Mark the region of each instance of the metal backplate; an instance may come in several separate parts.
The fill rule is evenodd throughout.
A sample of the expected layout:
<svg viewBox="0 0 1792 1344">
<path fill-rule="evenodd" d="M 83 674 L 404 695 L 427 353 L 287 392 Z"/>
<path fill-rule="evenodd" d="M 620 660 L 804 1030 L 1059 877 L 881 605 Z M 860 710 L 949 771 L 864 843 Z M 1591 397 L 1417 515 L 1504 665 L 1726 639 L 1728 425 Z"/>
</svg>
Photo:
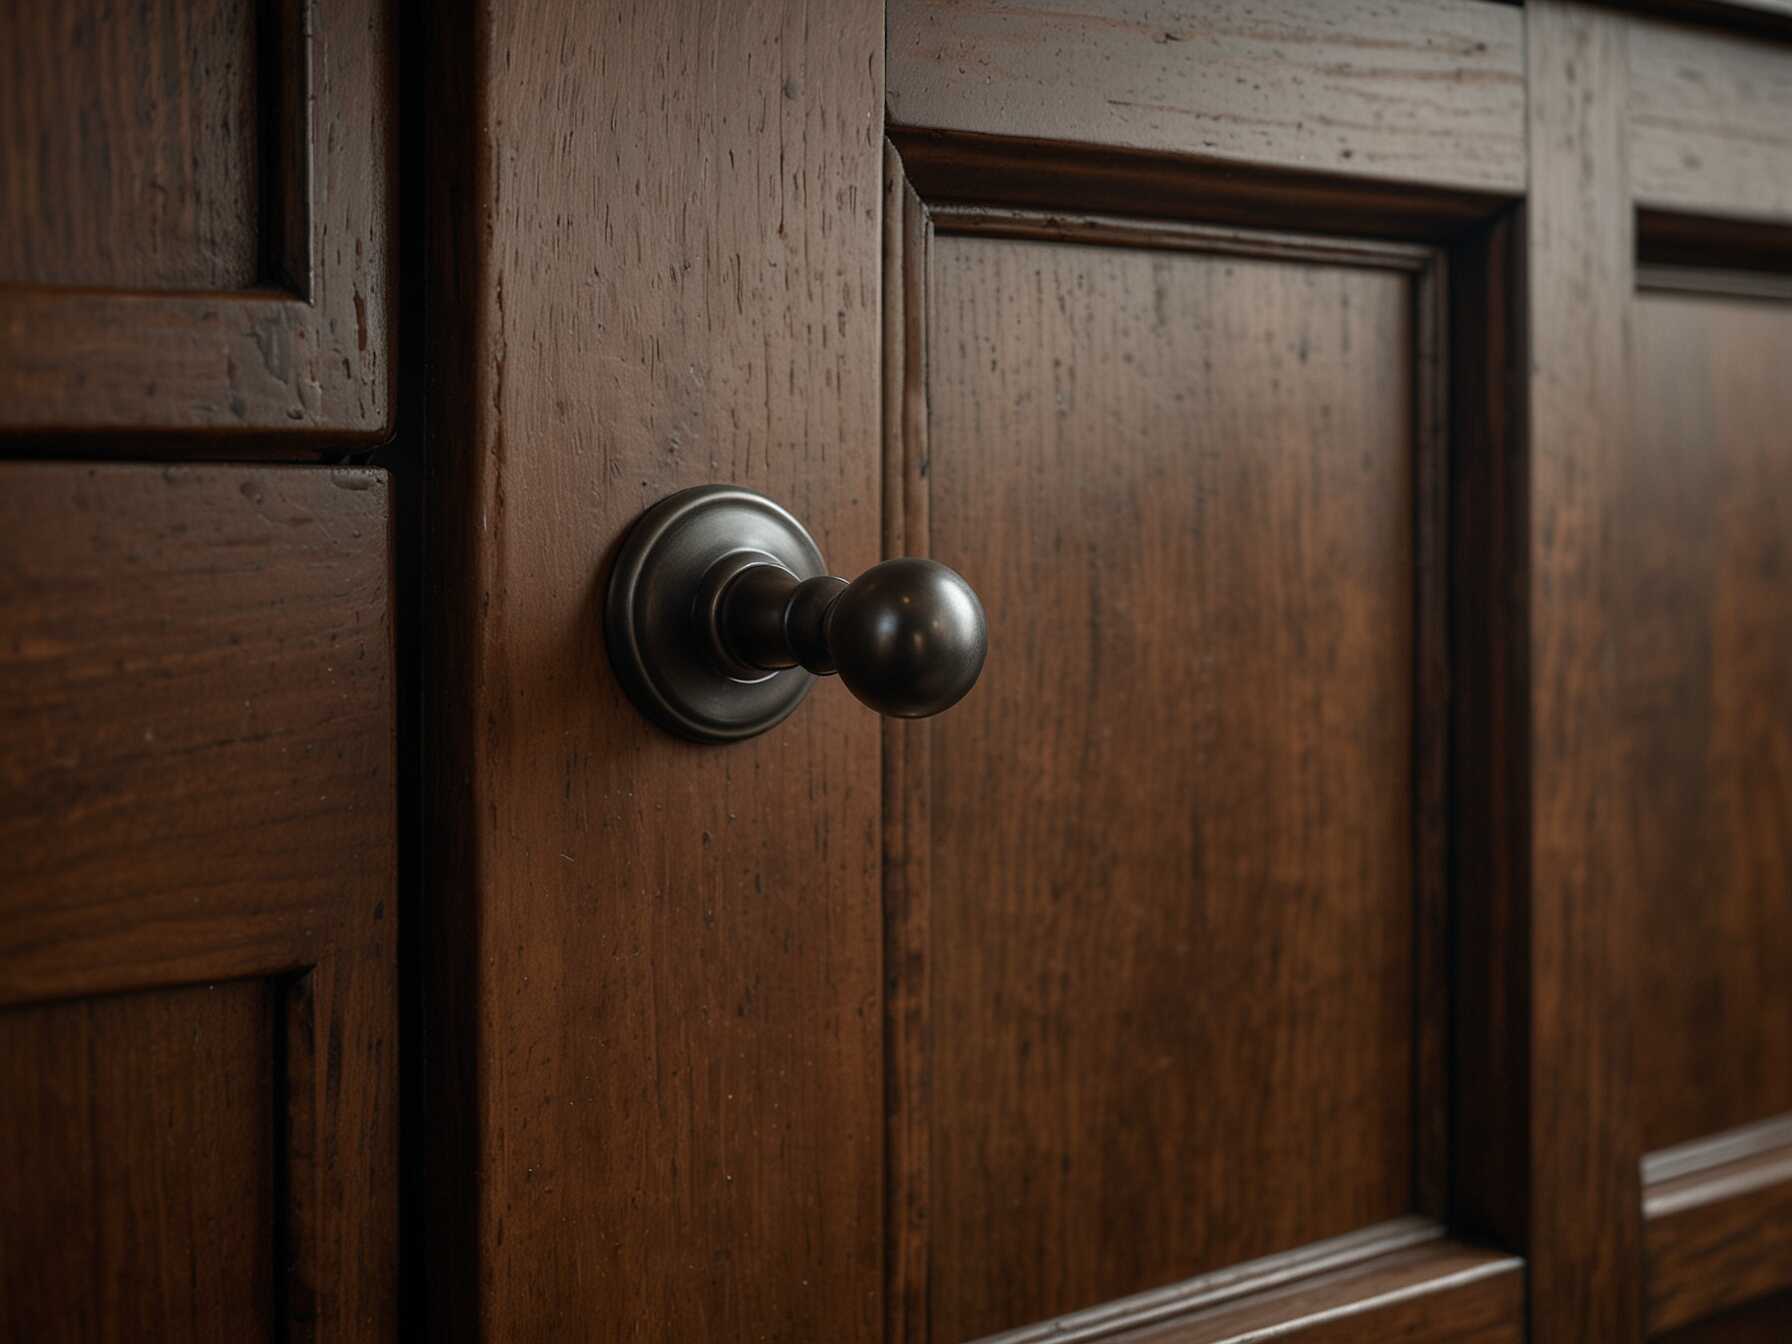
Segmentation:
<svg viewBox="0 0 1792 1344">
<path fill-rule="evenodd" d="M 786 718 L 809 692 L 815 677 L 798 667 L 747 680 L 721 671 L 707 644 L 706 625 L 695 609 L 707 574 L 725 560 L 750 557 L 777 562 L 802 579 L 825 574 L 825 563 L 812 538 L 790 513 L 762 494 L 740 487 L 712 485 L 690 488 L 661 500 L 637 520 L 620 550 L 610 576 L 605 609 L 606 642 L 614 671 L 639 710 L 668 730 L 699 742 L 734 742 L 763 732 Z"/>
</svg>

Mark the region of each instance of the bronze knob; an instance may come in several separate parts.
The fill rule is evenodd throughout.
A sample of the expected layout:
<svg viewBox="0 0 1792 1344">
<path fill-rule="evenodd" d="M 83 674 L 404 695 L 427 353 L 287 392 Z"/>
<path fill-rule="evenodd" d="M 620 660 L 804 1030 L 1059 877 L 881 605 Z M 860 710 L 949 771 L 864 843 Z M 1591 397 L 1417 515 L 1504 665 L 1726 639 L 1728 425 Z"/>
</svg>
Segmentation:
<svg viewBox="0 0 1792 1344">
<path fill-rule="evenodd" d="M 854 696 L 879 713 L 908 718 L 934 715 L 957 703 L 974 685 L 985 659 L 988 632 L 980 602 L 962 576 L 932 560 L 905 557 L 877 564 L 851 583 L 827 574 L 817 547 L 794 517 L 763 495 L 738 487 L 704 486 L 674 494 L 647 511 L 631 530 L 611 574 L 605 626 L 611 661 L 636 706 L 670 730 L 701 741 L 733 741 L 764 731 L 786 717 L 809 691 L 814 676 L 837 673 Z"/>
</svg>

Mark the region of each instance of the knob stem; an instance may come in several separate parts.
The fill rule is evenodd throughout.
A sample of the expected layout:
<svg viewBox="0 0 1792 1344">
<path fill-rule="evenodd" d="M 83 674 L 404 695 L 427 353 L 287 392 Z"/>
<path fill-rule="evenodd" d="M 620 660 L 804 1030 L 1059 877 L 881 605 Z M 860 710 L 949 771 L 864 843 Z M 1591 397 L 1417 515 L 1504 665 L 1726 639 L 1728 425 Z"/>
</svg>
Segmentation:
<svg viewBox="0 0 1792 1344">
<path fill-rule="evenodd" d="M 831 675 L 837 668 L 826 637 L 827 617 L 835 601 L 848 586 L 841 578 L 825 575 L 803 580 L 774 562 L 750 563 L 725 578 L 715 610 L 715 637 L 724 670 L 741 667 L 753 669 L 753 675 L 799 666 L 816 675 Z"/>
</svg>

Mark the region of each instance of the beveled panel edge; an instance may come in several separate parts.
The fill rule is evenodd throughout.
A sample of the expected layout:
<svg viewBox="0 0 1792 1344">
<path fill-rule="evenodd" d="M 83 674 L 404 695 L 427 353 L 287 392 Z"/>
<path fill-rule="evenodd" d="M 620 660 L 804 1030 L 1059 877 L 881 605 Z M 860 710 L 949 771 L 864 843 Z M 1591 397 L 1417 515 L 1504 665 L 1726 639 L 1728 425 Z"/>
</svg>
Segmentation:
<svg viewBox="0 0 1792 1344">
<path fill-rule="evenodd" d="M 984 1344 L 1083 1344 L 1222 1304 L 1300 1279 L 1353 1266 L 1392 1252 L 1441 1240 L 1446 1235 L 1442 1225 L 1425 1217 L 1409 1216 L 1152 1290 L 1036 1324 L 985 1337 Z"/>
<path fill-rule="evenodd" d="M 28 966 L 24 975 L 10 966 L 0 984 L 0 1012 L 85 1001 L 94 998 L 164 992 L 262 979 L 277 980 L 304 976 L 342 950 L 345 940 L 332 928 L 299 927 L 302 920 L 296 915 L 286 920 L 272 918 L 258 921 L 251 938 L 236 946 L 215 949 L 196 947 L 143 966 L 118 970 L 118 961 L 135 951 L 130 935 L 88 942 L 77 950 L 92 955 L 94 965 L 70 970 L 62 964 Z"/>
<path fill-rule="evenodd" d="M 1310 231 L 1324 236 L 1434 242 L 1452 239 L 1522 197 L 1522 189 L 1494 191 L 1445 187 L 1423 182 L 1386 182 L 1311 170 L 1215 163 L 1185 155 L 1066 141 L 891 126 L 888 135 L 917 194 L 933 208 L 949 203 L 1187 221 L 1252 228 Z"/>
<path fill-rule="evenodd" d="M 1288 1317 L 1275 1325 L 1278 1333 L 1295 1326 L 1314 1325 L 1386 1304 L 1403 1297 L 1465 1286 L 1493 1276 L 1521 1272 L 1523 1260 L 1505 1253 L 1473 1247 L 1450 1238 L 1442 1225 L 1425 1217 L 1409 1216 L 1036 1324 L 986 1337 L 980 1344 L 1084 1344 L 1128 1338 L 1148 1329 L 1153 1339 L 1195 1316 L 1203 1316 L 1201 1338 L 1224 1339 L 1235 1333 L 1226 1318 L 1234 1310 L 1258 1317 L 1274 1310 L 1272 1298 L 1290 1295 Z M 1380 1268 L 1394 1271 L 1388 1278 L 1374 1273 Z"/>
<path fill-rule="evenodd" d="M 1643 1211 L 1647 1274 L 1647 1321 L 1652 1334 L 1688 1324 L 1761 1296 L 1792 1287 L 1792 1116 L 1779 1118 L 1663 1151 L 1645 1159 Z"/>
<path fill-rule="evenodd" d="M 1420 684 L 1414 717 L 1433 740 L 1429 751 L 1416 740 L 1415 892 L 1423 940 L 1416 1002 L 1414 1215 L 1380 1227 L 1423 1223 L 1448 1240 L 1440 1222 L 1450 1202 L 1450 1066 L 1444 1055 L 1451 1018 L 1448 903 L 1454 898 L 1447 857 L 1454 846 L 1450 610 L 1458 599 L 1450 527 L 1456 507 L 1452 467 L 1460 432 L 1451 385 L 1463 372 L 1452 339 L 1451 275 L 1505 254 L 1515 215 L 1513 198 L 1397 184 L 1370 189 L 1371 212 L 1316 233 L 1312 213 L 1284 196 L 1276 175 L 1234 170 L 1212 180 L 1186 161 L 1162 162 L 1079 146 L 907 132 L 891 126 L 885 140 L 884 282 L 885 549 L 928 555 L 926 337 L 927 251 L 935 234 L 1150 248 L 1394 271 L 1412 276 L 1415 312 L 1415 440 L 1421 461 L 1414 488 L 1421 525 L 1415 596 L 1421 612 L 1420 663 L 1432 671 L 1432 695 Z M 900 976 L 890 975 L 886 1025 L 886 1202 L 892 1249 L 886 1256 L 887 1340 L 925 1339 L 928 1327 L 927 1116 L 905 1115 L 900 1099 L 928 1094 L 925 1022 L 907 1022 Z M 907 837 L 926 833 L 927 726 L 891 723 L 885 731 L 886 802 L 886 965 L 922 968 L 917 1002 L 925 1004 L 926 861 Z M 1179 218 L 1165 211 L 1165 199 L 1138 201 L 1102 198 L 1103 210 L 1063 204 L 1082 184 L 1052 184 L 1040 193 L 1047 204 L 1010 204 L 1012 179 L 984 171 L 1012 152 L 1031 165 L 1094 163 L 1124 182 L 1127 172 L 1184 174 L 1190 194 L 1172 198 Z M 1359 191 L 1360 185 L 1301 175 L 1300 188 L 1322 194 Z M 994 159 L 963 173 L 952 157 L 965 148 Z M 1500 1270 L 1522 1270 L 1523 1261 L 1491 1250 Z"/>
<path fill-rule="evenodd" d="M 1734 1162 L 1771 1153 L 1780 1149 L 1792 1149 L 1792 1113 L 1749 1124 L 1656 1151 L 1645 1156 L 1642 1161 L 1642 1179 L 1646 1189 Z"/>
<path fill-rule="evenodd" d="M 1025 241 L 1048 241 L 1180 251 L 1274 260 L 1292 260 L 1420 273 L 1436 260 L 1436 248 L 1417 243 L 1356 239 L 1168 221 L 1147 221 L 1121 215 L 984 206 L 948 201 L 931 207 L 927 213 L 937 236 L 986 236 Z"/>
<path fill-rule="evenodd" d="M 1637 273 L 1638 294 L 1669 294 L 1779 302 L 1792 301 L 1792 277 L 1756 272 L 1693 267 L 1639 266 Z"/>
<path fill-rule="evenodd" d="M 1269 1338 L 1296 1344 L 1342 1344 L 1369 1339 L 1395 1339 L 1438 1344 L 1522 1344 L 1525 1336 L 1525 1262 L 1447 1238 L 1302 1280 L 1189 1317 L 1117 1336 L 1111 1344 L 1260 1344 Z"/>
</svg>

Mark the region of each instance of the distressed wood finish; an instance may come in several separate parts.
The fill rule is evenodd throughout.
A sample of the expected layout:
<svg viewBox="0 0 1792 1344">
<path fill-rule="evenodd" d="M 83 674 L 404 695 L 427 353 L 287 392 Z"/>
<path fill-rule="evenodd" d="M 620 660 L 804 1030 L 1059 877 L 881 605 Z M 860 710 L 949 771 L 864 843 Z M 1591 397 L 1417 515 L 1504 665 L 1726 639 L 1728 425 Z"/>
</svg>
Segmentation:
<svg viewBox="0 0 1792 1344">
<path fill-rule="evenodd" d="M 0 823 L 0 1003 L 284 972 L 316 962 L 340 943 L 334 917 L 350 892 L 374 893 L 365 913 L 391 893 L 391 725 L 385 488 L 379 472 L 287 469 L 96 467 L 14 463 L 0 468 L 0 626 L 7 687 Z"/>
<path fill-rule="evenodd" d="M 1643 922 L 1636 1017 L 1644 1147 L 1656 1150 L 1792 1111 L 1792 901 L 1792 654 L 1792 460 L 1784 429 L 1792 420 L 1792 308 L 1770 278 L 1762 301 L 1733 294 L 1645 293 L 1634 302 L 1636 414 L 1624 537 L 1636 589 L 1623 611 L 1643 739 L 1625 792 L 1637 819 L 1637 895 Z M 1697 277 L 1682 272 L 1669 278 L 1690 285 Z"/>
<path fill-rule="evenodd" d="M 1644 1208 L 1646 1221 L 1648 1326 L 1653 1334 L 1696 1322 L 1763 1295 L 1792 1289 L 1792 1125 L 1783 1120 L 1653 1157 L 1645 1169 L 1648 1179 Z"/>
<path fill-rule="evenodd" d="M 234 6 L 210 22 L 205 9 L 179 3 L 137 8 L 122 28 L 98 0 L 73 0 L 67 5 L 24 5 L 6 19 L 7 107 L 5 152 L 4 287 L 0 289 L 0 434 L 223 433 L 266 436 L 331 435 L 337 443 L 382 438 L 391 430 L 391 273 L 387 256 L 394 192 L 392 0 L 336 0 Z M 276 440 L 235 440 L 235 451 L 267 451 Z"/>
<path fill-rule="evenodd" d="M 160 0 L 128 8 L 78 3 L 9 5 L 0 11 L 0 59 L 7 72 L 0 84 L 0 284 L 100 286 L 129 289 L 242 289 L 260 280 L 259 6 L 226 0 Z"/>
<path fill-rule="evenodd" d="M 1522 25 L 1519 10 L 1462 0 L 1329 3 L 1145 0 L 1079 7 L 1034 0 L 1002 5 L 891 0 L 889 26 L 889 118 L 897 126 L 1170 153 L 1233 163 L 1497 192 L 1517 192 L 1525 181 Z"/>
<path fill-rule="evenodd" d="M 1630 24 L 1631 126 L 1629 155 L 1633 189 L 1639 205 L 1706 215 L 1770 219 L 1792 224 L 1792 47 L 1676 25 L 1638 20 Z"/>
<path fill-rule="evenodd" d="M 1626 179 L 1626 19 L 1559 0 L 1526 5 L 1531 170 L 1527 208 L 1529 359 L 1529 531 L 1526 545 L 1530 630 L 1530 760 L 1528 1163 L 1524 1239 L 1529 1261 L 1531 1335 L 1538 1342 L 1635 1339 L 1641 1334 L 1639 1190 L 1640 1104 L 1634 1069 L 1632 1017 L 1638 988 L 1634 826 L 1622 798 L 1636 760 L 1614 621 L 1629 593 L 1619 504 L 1632 453 L 1627 333 L 1632 291 L 1632 206 Z"/>
<path fill-rule="evenodd" d="M 195 1311 L 178 1328 L 211 1330 L 210 1312 L 266 1311 L 269 1336 L 383 1339 L 396 1324 L 397 1073 L 391 641 L 385 478 L 371 471 L 9 464 L 0 468 L 0 669 L 0 1003 L 14 1048 L 0 1054 L 0 1094 L 22 1100 L 6 1111 L 4 1166 L 33 1219 L 5 1227 L 40 1252 L 65 1233 L 53 1216 L 62 1176 L 99 1181 L 81 1236 L 98 1259 L 25 1260 L 36 1286 L 69 1298 L 97 1276 L 112 1284 L 87 1319 L 132 1321 L 185 1301 Z M 197 1151 L 240 1179 L 221 1226 L 207 1219 L 225 1197 L 213 1184 L 181 1180 L 195 1160 L 156 1125 L 200 1107 L 217 1143 Z M 215 1249 L 213 1238 L 253 1235 L 257 1207 L 274 1207 L 274 1281 L 214 1291 L 213 1274 L 261 1274 L 256 1252 Z M 253 1123 L 235 1106 L 277 1117 L 278 1153 L 262 1167 L 240 1128 Z M 225 980 L 256 983 L 39 1009 L 18 1005 Z M 35 1050 L 86 1051 L 43 1076 L 19 1077 L 33 1060 Z M 122 1093 L 152 1075 L 161 1083 L 131 1103 Z M 249 1046 L 268 1016 L 279 1026 Z M 204 1126 L 181 1141 L 207 1144 Z"/>
<path fill-rule="evenodd" d="M 1781 1293 L 1722 1313 L 1699 1322 L 1652 1337 L 1660 1344 L 1781 1344 L 1792 1335 L 1792 1293 Z"/>
<path fill-rule="evenodd" d="M 1418 1012 L 1422 960 L 1441 962 L 1441 924 L 1415 924 L 1421 830 L 1441 823 L 1436 797 L 1413 795 L 1421 705 L 1413 615 L 1419 548 L 1443 540 L 1417 502 L 1420 458 L 1440 451 L 1419 387 L 1440 374 L 1423 292 L 1433 259 L 1424 249 L 961 210 L 940 211 L 926 254 L 927 500 L 933 554 L 963 571 L 989 604 L 993 655 L 977 694 L 936 729 L 931 748 L 930 922 L 922 943 L 891 948 L 890 963 L 931 985 L 930 1315 L 933 1339 L 966 1338 L 1354 1229 L 1415 1207 L 1415 1118 L 1443 1105 L 1442 1079 L 1413 1077 L 1436 1014 Z M 1165 1197 L 1166 1186 L 1204 1192 L 1198 1201 Z"/>
<path fill-rule="evenodd" d="M 641 720 L 607 669 L 598 612 L 608 556 L 638 511 L 683 485 L 728 480 L 766 490 L 810 525 L 835 571 L 852 575 L 878 558 L 881 5 L 851 4 L 531 6 L 492 0 L 458 8 L 438 25 L 432 105 L 442 111 L 433 179 L 437 491 L 432 507 L 441 578 L 432 615 L 440 854 L 432 856 L 434 1003 L 440 1013 L 429 1105 L 468 1113 L 437 1139 L 428 1238 L 433 1336 L 869 1340 L 881 1329 L 882 1131 L 879 723 L 837 685 L 825 684 L 775 733 L 722 750 L 675 742 Z"/>
<path fill-rule="evenodd" d="M 0 1337 L 42 1344 L 63 1340 L 204 1338 L 249 1341 L 275 1339 L 276 1159 L 275 997 L 264 982 L 241 982 L 0 1010 L 0 1153 L 24 1166 L 0 1181 Z"/>
</svg>

